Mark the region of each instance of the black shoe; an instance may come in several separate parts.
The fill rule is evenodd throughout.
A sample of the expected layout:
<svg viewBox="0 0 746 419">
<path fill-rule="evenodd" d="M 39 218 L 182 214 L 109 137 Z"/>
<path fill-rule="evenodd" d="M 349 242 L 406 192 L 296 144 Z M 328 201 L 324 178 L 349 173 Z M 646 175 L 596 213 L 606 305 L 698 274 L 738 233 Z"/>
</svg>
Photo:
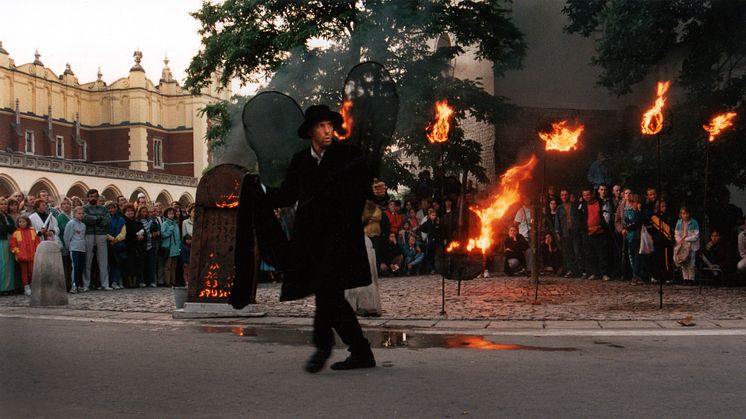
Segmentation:
<svg viewBox="0 0 746 419">
<path fill-rule="evenodd" d="M 376 366 L 376 363 L 373 355 L 371 351 L 360 354 L 352 354 L 343 361 L 332 364 L 330 368 L 333 370 L 346 370 L 364 368 L 372 368 Z"/>
<path fill-rule="evenodd" d="M 305 370 L 310 373 L 316 373 L 322 370 L 328 358 L 330 357 L 332 350 L 331 348 L 317 348 L 317 349 L 307 362 L 305 366 Z"/>
</svg>

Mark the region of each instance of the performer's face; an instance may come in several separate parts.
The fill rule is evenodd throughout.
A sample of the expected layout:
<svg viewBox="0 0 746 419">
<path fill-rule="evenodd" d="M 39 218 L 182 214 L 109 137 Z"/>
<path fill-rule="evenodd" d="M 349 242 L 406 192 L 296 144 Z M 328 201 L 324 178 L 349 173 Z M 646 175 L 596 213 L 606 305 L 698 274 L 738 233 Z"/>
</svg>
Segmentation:
<svg viewBox="0 0 746 419">
<path fill-rule="evenodd" d="M 323 150 L 330 146 L 332 142 L 333 137 L 334 127 L 331 121 L 322 121 L 315 125 L 311 130 L 311 140 L 314 147 L 318 149 Z"/>
</svg>

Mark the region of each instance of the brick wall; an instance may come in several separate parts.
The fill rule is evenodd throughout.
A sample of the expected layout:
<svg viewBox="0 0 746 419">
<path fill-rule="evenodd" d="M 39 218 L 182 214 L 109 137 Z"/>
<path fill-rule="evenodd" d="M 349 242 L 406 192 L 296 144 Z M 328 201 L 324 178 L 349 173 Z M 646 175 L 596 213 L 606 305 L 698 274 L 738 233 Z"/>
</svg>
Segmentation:
<svg viewBox="0 0 746 419">
<path fill-rule="evenodd" d="M 148 170 L 153 171 L 177 175 L 190 176 L 194 176 L 193 153 L 193 148 L 192 146 L 193 136 L 192 132 L 170 133 L 156 130 L 148 129 Z M 154 138 L 160 138 L 162 141 L 162 157 L 164 164 L 164 168 L 154 168 L 152 163 L 154 150 Z"/>
</svg>

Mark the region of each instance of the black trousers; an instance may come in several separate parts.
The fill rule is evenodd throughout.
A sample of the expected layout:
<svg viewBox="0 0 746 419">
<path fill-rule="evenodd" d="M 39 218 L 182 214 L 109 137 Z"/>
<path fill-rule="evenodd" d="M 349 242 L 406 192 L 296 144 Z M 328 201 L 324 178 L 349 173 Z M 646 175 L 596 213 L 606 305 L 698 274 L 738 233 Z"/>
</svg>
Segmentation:
<svg viewBox="0 0 746 419">
<path fill-rule="evenodd" d="M 317 291 L 315 296 L 316 306 L 313 335 L 314 345 L 318 348 L 331 348 L 334 343 L 333 331 L 337 332 L 343 342 L 349 346 L 349 351 L 353 354 L 367 353 L 370 349 L 369 342 L 364 336 L 356 315 L 349 303 L 345 298 L 343 290 L 334 290 L 322 289 Z"/>
</svg>

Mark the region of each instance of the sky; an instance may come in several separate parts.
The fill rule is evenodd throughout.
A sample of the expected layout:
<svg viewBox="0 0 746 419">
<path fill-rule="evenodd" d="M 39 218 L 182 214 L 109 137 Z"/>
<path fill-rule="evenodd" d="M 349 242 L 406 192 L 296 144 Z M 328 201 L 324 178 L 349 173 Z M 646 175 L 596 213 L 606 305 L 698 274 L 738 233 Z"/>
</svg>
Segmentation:
<svg viewBox="0 0 746 419">
<path fill-rule="evenodd" d="M 95 81 L 99 66 L 103 74 L 103 80 L 109 84 L 122 77 L 126 77 L 133 64 L 133 53 L 138 47 L 143 54 L 142 64 L 149 79 L 157 85 L 162 73 L 164 56 L 168 54 L 169 66 L 174 77 L 182 86 L 186 75 L 185 71 L 200 45 L 199 23 L 188 14 L 198 9 L 203 0 L 131 0 L 125 1 L 103 0 L 25 0 L 21 1 L 3 1 L 3 20 L 0 26 L 0 40 L 17 66 L 34 60 L 34 51 L 38 48 L 45 66 L 59 75 L 64 71 L 66 63 L 70 63 L 73 71 L 81 84 Z M 233 82 L 233 93 L 250 94 L 257 86 L 247 86 L 240 88 L 238 82 Z"/>
</svg>

